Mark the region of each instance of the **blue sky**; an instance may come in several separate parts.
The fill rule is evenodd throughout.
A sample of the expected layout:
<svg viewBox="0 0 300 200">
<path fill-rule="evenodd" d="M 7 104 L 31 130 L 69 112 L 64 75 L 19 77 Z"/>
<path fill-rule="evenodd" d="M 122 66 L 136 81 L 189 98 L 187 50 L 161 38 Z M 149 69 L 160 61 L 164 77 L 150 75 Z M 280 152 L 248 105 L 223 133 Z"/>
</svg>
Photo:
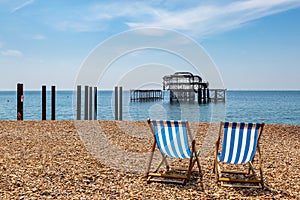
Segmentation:
<svg viewBox="0 0 300 200">
<path fill-rule="evenodd" d="M 57 85 L 57 89 L 73 89 L 82 64 L 87 57 L 99 44 L 117 34 L 137 28 L 152 27 L 174 30 L 187 36 L 199 43 L 209 55 L 218 68 L 226 88 L 231 89 L 278 90 L 300 90 L 300 0 L 285 0 L 219 1 L 215 0 L 205 1 L 192 0 L 188 1 L 162 1 L 158 0 L 150 1 L 90 1 L 79 0 L 69 1 L 53 0 L 49 1 L 41 0 L 0 0 L 0 90 L 14 90 L 18 82 L 24 83 L 25 89 L 40 89 L 42 85 Z M 157 52 L 142 52 L 142 58 L 148 57 L 145 67 L 149 65 L 149 57 L 153 57 L 155 63 L 162 58 L 173 60 L 174 66 L 181 62 L 161 54 L 156 56 Z M 109 82 L 116 77 L 106 77 L 103 89 L 112 89 L 116 82 Z M 122 67 L 122 62 L 115 70 L 118 71 L 118 67 Z M 186 70 L 183 63 L 182 70 Z M 168 65 L 172 65 L 171 61 Z"/>
</svg>

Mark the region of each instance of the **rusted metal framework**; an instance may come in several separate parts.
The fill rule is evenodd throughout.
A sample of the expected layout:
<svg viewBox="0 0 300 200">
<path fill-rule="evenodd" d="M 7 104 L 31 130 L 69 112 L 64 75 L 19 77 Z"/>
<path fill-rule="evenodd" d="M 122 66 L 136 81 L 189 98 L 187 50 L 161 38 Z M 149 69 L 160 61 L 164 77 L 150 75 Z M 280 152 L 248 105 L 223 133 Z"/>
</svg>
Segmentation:
<svg viewBox="0 0 300 200">
<path fill-rule="evenodd" d="M 196 92 L 197 94 L 199 104 L 200 103 L 207 103 L 209 99 L 209 95 L 208 82 L 204 82 L 201 77 L 197 75 L 193 75 L 192 73 L 188 72 L 177 72 L 172 75 L 164 76 L 163 79 L 163 90 L 169 90 L 170 92 L 170 101 L 191 101 L 189 102 L 195 101 L 196 97 Z"/>
<path fill-rule="evenodd" d="M 209 89 L 209 101 L 212 102 L 219 102 L 217 101 L 225 102 L 226 94 L 226 89 Z"/>
<path fill-rule="evenodd" d="M 131 101 L 154 101 L 163 99 L 163 94 L 162 90 L 142 90 L 136 89 L 138 90 L 130 90 L 130 97 Z"/>
</svg>

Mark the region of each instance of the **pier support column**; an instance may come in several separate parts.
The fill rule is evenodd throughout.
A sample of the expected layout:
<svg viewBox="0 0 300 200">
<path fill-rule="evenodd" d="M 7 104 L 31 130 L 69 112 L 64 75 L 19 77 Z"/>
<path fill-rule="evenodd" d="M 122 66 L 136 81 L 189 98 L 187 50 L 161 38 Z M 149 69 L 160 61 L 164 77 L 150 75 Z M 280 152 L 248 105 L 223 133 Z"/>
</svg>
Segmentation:
<svg viewBox="0 0 300 200">
<path fill-rule="evenodd" d="M 116 85 L 115 90 L 115 120 L 118 120 L 118 88 Z"/>
<path fill-rule="evenodd" d="M 123 96 L 123 91 L 122 87 L 123 86 L 119 87 L 119 120 L 122 120 L 122 106 L 123 102 L 122 104 Z"/>
<path fill-rule="evenodd" d="M 81 87 L 79 84 L 77 87 L 77 120 L 81 120 Z"/>
<path fill-rule="evenodd" d="M 207 101 L 210 102 L 210 92 L 208 87 L 207 90 Z"/>
<path fill-rule="evenodd" d="M 85 98 L 84 105 L 85 103 L 84 108 L 84 120 L 88 120 L 88 110 L 89 112 L 88 107 L 88 94 L 89 86 L 85 86 Z"/>
<path fill-rule="evenodd" d="M 200 103 L 201 105 L 202 101 L 202 88 L 198 88 L 198 103 Z"/>
<path fill-rule="evenodd" d="M 23 91 L 23 84 L 19 83 L 17 85 L 17 120 L 23 120 L 23 104 L 24 100 Z"/>
<path fill-rule="evenodd" d="M 206 97 L 206 92 L 207 88 L 205 88 L 201 91 L 203 91 L 203 103 L 206 104 L 207 96 Z"/>
<path fill-rule="evenodd" d="M 42 120 L 46 120 L 46 87 L 44 84 L 42 87 Z"/>
<path fill-rule="evenodd" d="M 56 94 L 56 90 L 55 86 L 52 86 L 51 91 L 52 95 L 51 96 L 51 120 L 55 120 L 55 109 L 56 111 L 55 105 L 56 107 L 55 103 L 56 99 L 55 98 Z"/>
<path fill-rule="evenodd" d="M 97 87 L 94 87 L 94 120 L 97 120 Z"/>
<path fill-rule="evenodd" d="M 89 120 L 92 120 L 94 118 L 92 117 L 93 111 L 93 99 L 92 96 L 93 98 L 93 93 L 92 89 L 94 88 L 90 87 L 89 88 Z"/>
</svg>

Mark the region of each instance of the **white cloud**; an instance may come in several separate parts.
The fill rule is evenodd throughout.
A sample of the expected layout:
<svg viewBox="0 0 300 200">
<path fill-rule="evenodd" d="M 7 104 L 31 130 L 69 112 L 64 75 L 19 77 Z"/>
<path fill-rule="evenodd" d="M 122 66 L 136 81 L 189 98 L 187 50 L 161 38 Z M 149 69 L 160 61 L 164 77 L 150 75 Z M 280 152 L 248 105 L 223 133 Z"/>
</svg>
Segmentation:
<svg viewBox="0 0 300 200">
<path fill-rule="evenodd" d="M 123 31 L 127 28 L 155 27 L 181 31 L 185 33 L 193 35 L 199 38 L 212 34 L 238 28 L 242 26 L 246 23 L 263 17 L 282 12 L 291 9 L 296 8 L 300 6 L 300 0 L 255 0 L 233 1 L 205 1 L 207 2 L 192 1 L 188 4 L 177 1 L 172 1 L 172 5 L 163 1 L 157 0 L 155 1 L 109 1 L 91 4 L 87 4 L 81 7 L 79 13 L 77 8 L 73 10 L 65 12 L 56 19 L 55 26 L 61 30 L 70 30 L 80 32 L 99 32 L 108 30 Z"/>
<path fill-rule="evenodd" d="M 33 39 L 38 40 L 42 40 L 46 39 L 46 36 L 39 34 L 37 34 L 33 36 Z"/>
<path fill-rule="evenodd" d="M 28 0 L 26 1 L 20 5 L 14 8 L 11 12 L 12 13 L 13 13 L 33 3 L 34 3 L 34 0 Z"/>
<path fill-rule="evenodd" d="M 55 24 L 56 28 L 63 30 L 71 30 L 81 32 L 85 32 L 102 31 L 114 27 L 114 30 L 118 26 L 128 27 L 125 22 L 132 19 L 142 19 L 149 20 L 153 18 L 154 16 L 159 17 L 160 15 L 160 9 L 154 8 L 147 4 L 142 2 L 126 1 L 117 1 L 119 2 L 112 1 L 112 3 L 108 2 L 103 3 L 91 4 L 82 7 L 80 12 L 73 10 L 71 15 L 63 19 L 60 17 Z M 73 14 L 76 13 L 76 15 Z"/>
<path fill-rule="evenodd" d="M 202 5 L 187 9 L 174 11 L 162 10 L 160 12 L 160 17 L 154 16 L 149 20 L 140 20 L 127 22 L 127 25 L 132 28 L 143 27 L 158 27 L 170 29 L 175 29 L 175 30 L 192 32 L 198 36 L 203 36 L 218 32 L 222 32 L 228 30 L 240 27 L 245 23 L 250 21 L 298 7 L 300 6 L 300 0 L 249 0 L 247 1 L 241 1 L 235 2 L 225 5 Z"/>
<path fill-rule="evenodd" d="M 5 50 L 1 51 L 1 54 L 5 56 L 22 56 L 23 54 L 21 51 L 17 50 Z"/>
</svg>

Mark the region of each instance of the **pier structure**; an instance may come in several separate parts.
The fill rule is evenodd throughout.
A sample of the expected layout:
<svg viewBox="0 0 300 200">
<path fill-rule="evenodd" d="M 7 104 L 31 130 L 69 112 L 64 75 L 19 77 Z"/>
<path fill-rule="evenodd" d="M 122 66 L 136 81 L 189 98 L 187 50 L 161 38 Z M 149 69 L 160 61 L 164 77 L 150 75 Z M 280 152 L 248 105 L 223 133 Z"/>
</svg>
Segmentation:
<svg viewBox="0 0 300 200">
<path fill-rule="evenodd" d="M 177 72 L 172 75 L 164 76 L 163 79 L 163 90 L 169 90 L 170 92 L 170 102 L 177 101 L 179 101 L 192 102 L 196 100 L 196 93 L 197 95 L 197 101 L 200 103 L 205 103 L 209 102 L 209 91 L 208 87 L 209 83 L 208 82 L 204 82 L 201 77 L 197 75 L 193 75 L 192 73 L 188 72 Z"/>
<path fill-rule="evenodd" d="M 130 91 L 130 100 L 133 101 L 151 101 L 162 100 L 164 98 L 162 90 L 147 90 L 133 89 L 131 90 Z"/>
<path fill-rule="evenodd" d="M 209 101 L 212 102 L 219 102 L 217 101 L 225 102 L 226 94 L 226 89 L 209 89 Z"/>
</svg>

